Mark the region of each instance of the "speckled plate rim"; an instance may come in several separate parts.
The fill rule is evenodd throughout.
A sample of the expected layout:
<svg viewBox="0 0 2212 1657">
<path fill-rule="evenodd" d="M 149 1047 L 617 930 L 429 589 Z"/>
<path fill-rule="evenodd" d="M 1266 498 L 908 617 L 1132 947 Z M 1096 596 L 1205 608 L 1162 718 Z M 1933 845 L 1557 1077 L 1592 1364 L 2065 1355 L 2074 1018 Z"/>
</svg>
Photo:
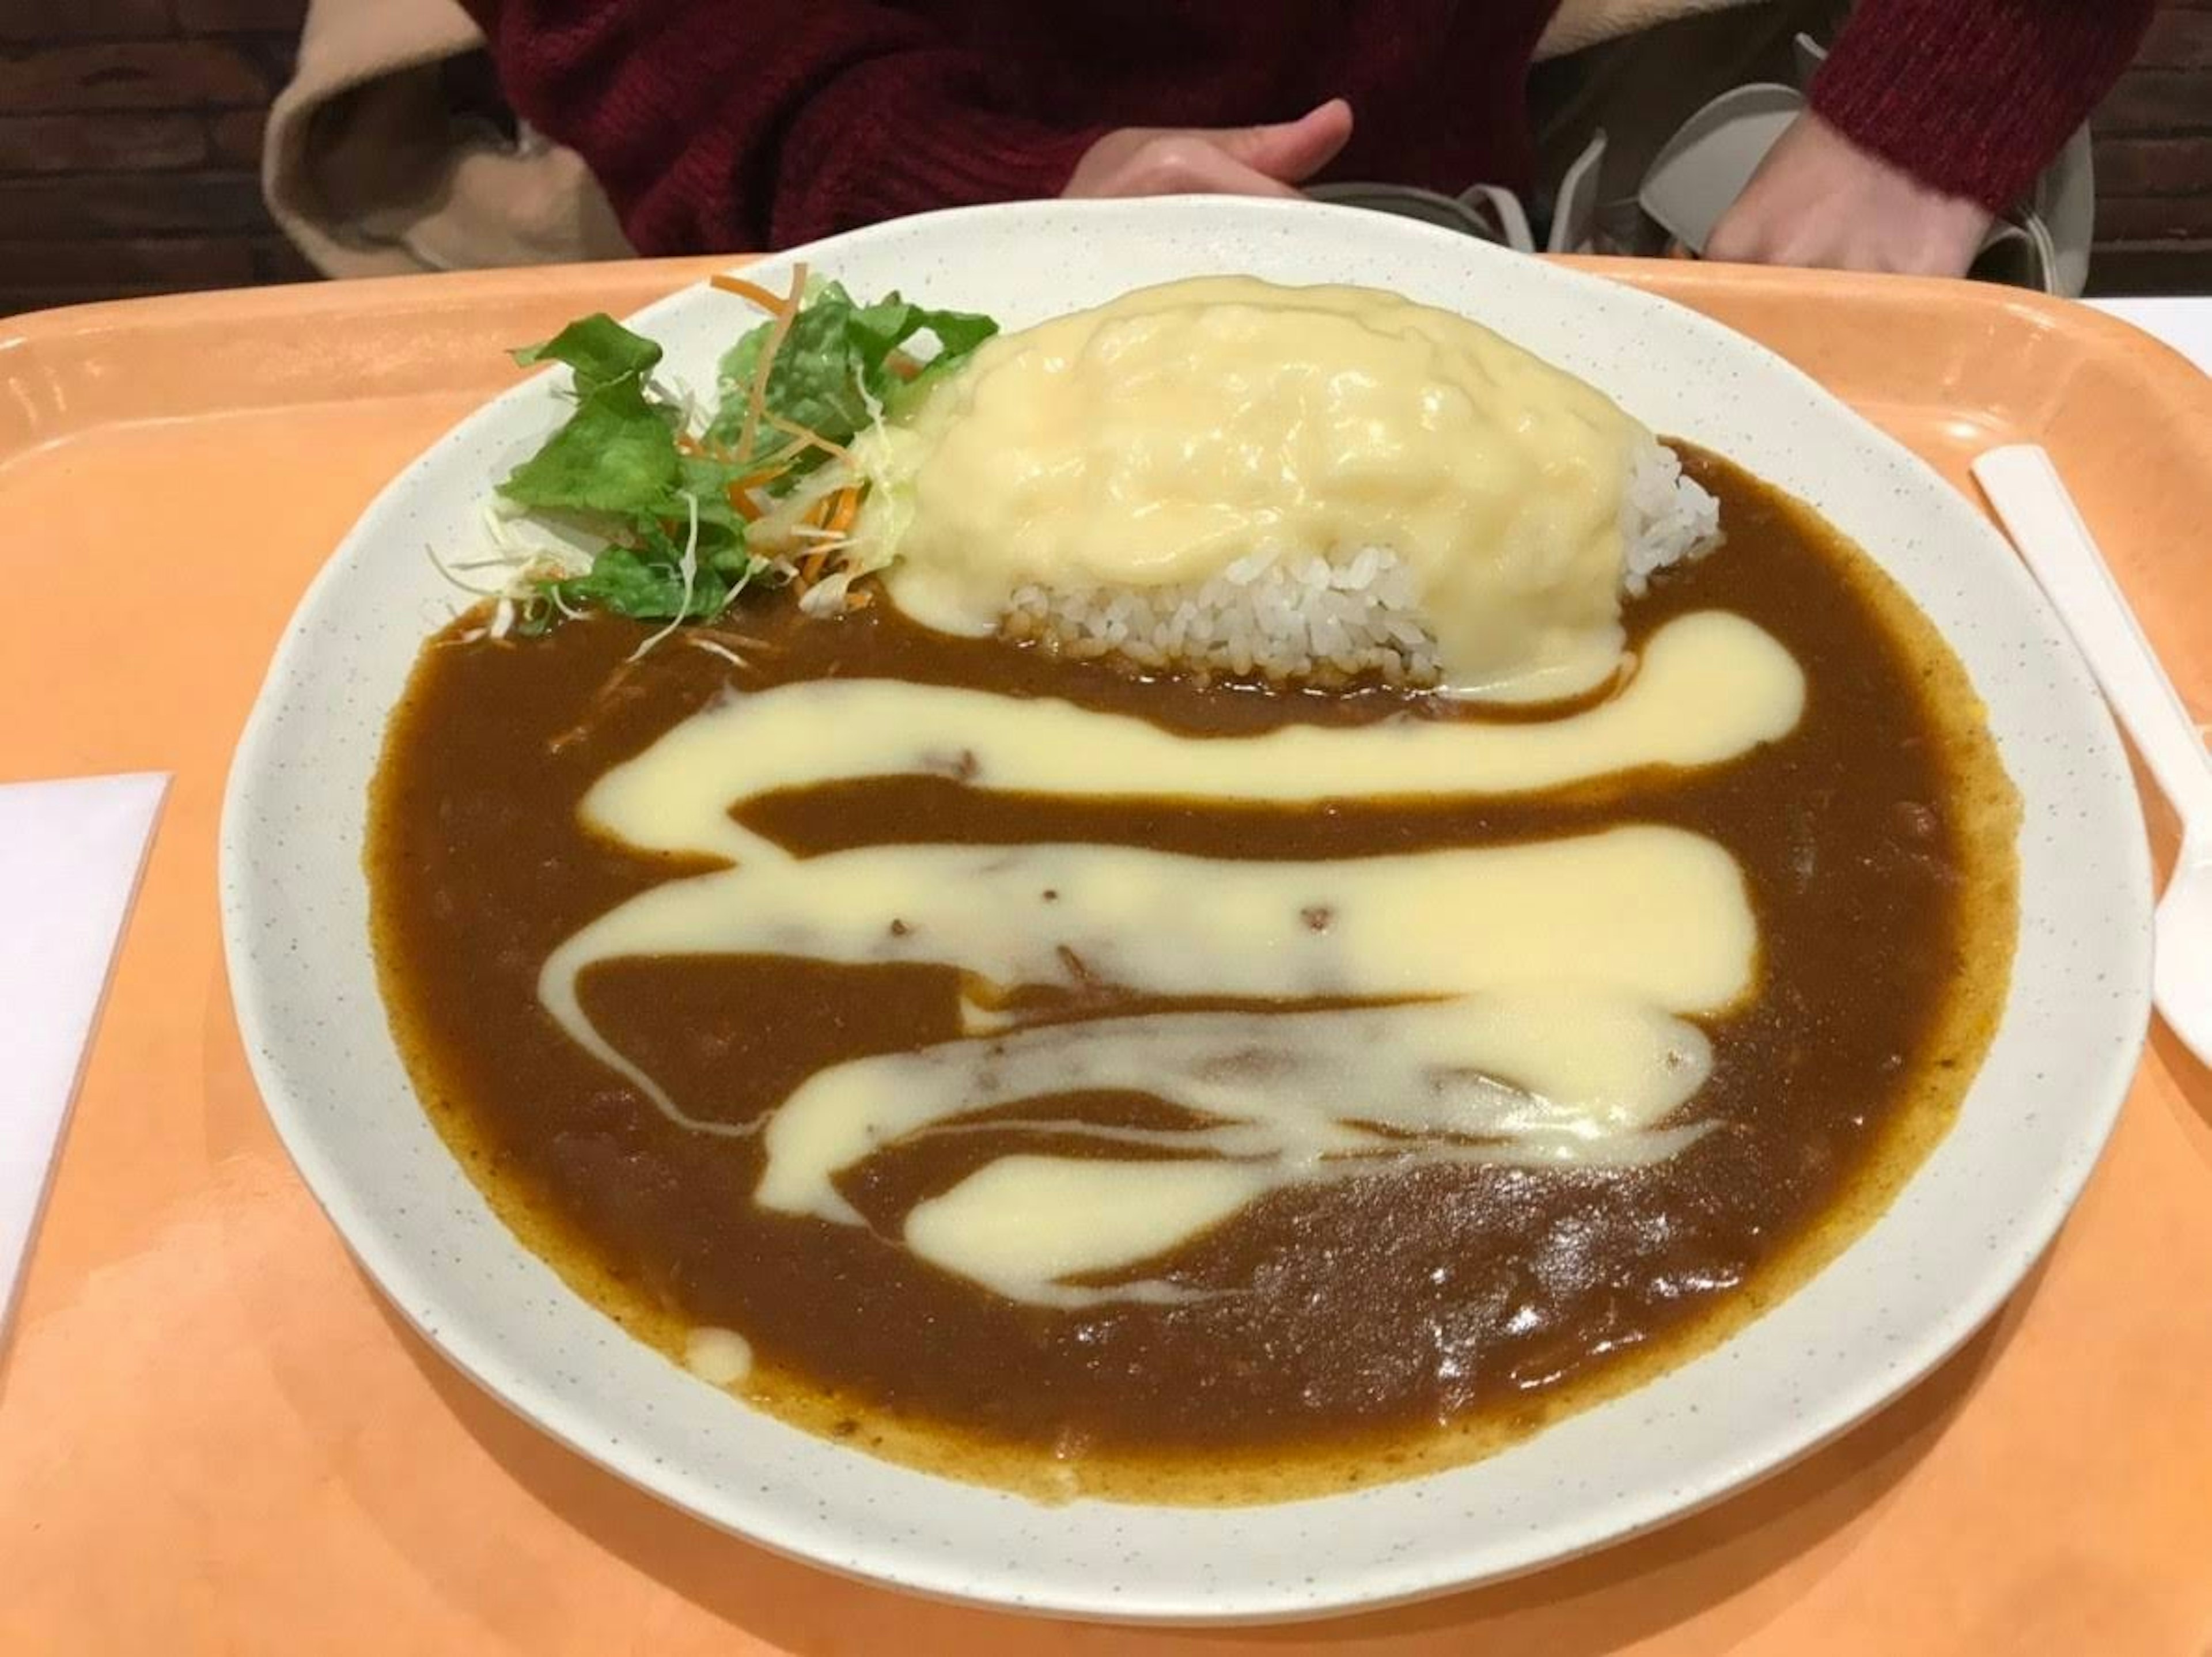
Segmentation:
<svg viewBox="0 0 2212 1657">
<path fill-rule="evenodd" d="M 368 953 L 360 818 L 385 719 L 421 638 L 452 610 L 422 549 L 475 534 L 485 487 L 559 418 L 550 375 L 514 387 L 443 436 L 382 493 L 309 586 L 242 736 L 224 804 L 221 858 L 222 920 L 237 1015 L 252 1069 L 286 1150 L 363 1267 L 418 1330 L 490 1393 L 598 1464 L 716 1525 L 830 1569 L 939 1597 L 1069 1617 L 1161 1622 L 1276 1621 L 1407 1600 L 1528 1569 L 1646 1530 L 1778 1468 L 1864 1417 L 1938 1363 L 1994 1312 L 2047 1245 L 2096 1162 L 2134 1071 L 2148 1020 L 2150 870 L 2139 805 L 2116 731 L 2054 615 L 1996 533 L 1929 467 L 1765 349 L 1668 301 L 1410 222 L 1308 203 L 1170 199 L 1136 203 L 1021 203 L 900 220 L 770 259 L 750 273 L 774 282 L 797 257 L 866 291 L 890 287 L 1019 324 L 1174 275 L 1241 270 L 1284 281 L 1363 281 L 1465 311 L 1601 385 L 1654 427 L 1717 447 L 1817 506 L 1892 570 L 1961 654 L 2024 800 L 2021 942 L 2001 1029 L 1954 1128 L 1880 1221 L 1801 1291 L 1711 1353 L 1481 1463 L 1396 1484 L 1270 1508 L 1203 1511 L 1079 1502 L 1056 1508 L 919 1474 L 801 1434 L 726 1399 L 622 1333 L 513 1240 L 454 1163 L 416 1106 L 385 1023 Z M 744 314 L 698 285 L 639 313 L 638 325 L 668 344 L 670 372 L 702 385 Z"/>
</svg>

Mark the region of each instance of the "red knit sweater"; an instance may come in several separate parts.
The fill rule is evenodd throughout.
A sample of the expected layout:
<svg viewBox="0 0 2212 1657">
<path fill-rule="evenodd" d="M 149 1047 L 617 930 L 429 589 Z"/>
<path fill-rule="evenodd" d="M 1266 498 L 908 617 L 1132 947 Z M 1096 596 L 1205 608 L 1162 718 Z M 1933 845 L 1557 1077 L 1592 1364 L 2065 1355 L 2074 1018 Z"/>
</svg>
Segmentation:
<svg viewBox="0 0 2212 1657">
<path fill-rule="evenodd" d="M 524 120 L 581 153 L 607 189 L 641 252 L 667 253 L 784 246 L 886 217 L 941 206 L 1055 194 L 1089 143 L 1118 125 L 1214 126 L 1288 118 L 1334 94 L 1353 103 L 1356 135 L 1326 176 L 1407 182 L 1454 192 L 1480 180 L 1525 187 L 1531 160 L 1523 92 L 1533 52 L 1555 0 L 465 0 L 484 27 L 509 98 Z M 1863 0 L 1814 89 L 1814 107 L 1853 139 L 1946 191 L 2002 208 L 2017 197 L 2121 70 L 2137 43 L 2154 0 Z"/>
</svg>

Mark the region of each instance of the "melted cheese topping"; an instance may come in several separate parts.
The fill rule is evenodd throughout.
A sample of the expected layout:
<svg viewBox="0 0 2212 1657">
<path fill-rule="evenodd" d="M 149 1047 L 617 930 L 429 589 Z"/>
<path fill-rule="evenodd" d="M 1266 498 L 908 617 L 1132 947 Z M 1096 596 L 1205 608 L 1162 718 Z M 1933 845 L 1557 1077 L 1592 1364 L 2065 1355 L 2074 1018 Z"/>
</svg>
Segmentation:
<svg viewBox="0 0 2212 1657">
<path fill-rule="evenodd" d="M 684 1367 L 714 1386 L 728 1387 L 744 1381 L 750 1373 L 752 1357 L 750 1344 L 740 1335 L 726 1328 L 708 1326 L 691 1329 L 685 1342 Z"/>
<path fill-rule="evenodd" d="M 1658 1126 L 1710 1074 L 1711 1047 L 1701 1031 L 1640 1001 L 1580 988 L 1510 992 L 1440 1002 L 1289 1013 L 1163 1014 L 1056 1025 L 839 1065 L 811 1077 L 769 1120 L 758 1200 L 769 1208 L 859 1224 L 834 1181 L 884 1145 L 957 1127 L 957 1118 L 1066 1091 L 1141 1090 L 1194 1113 L 1193 1126 L 1148 1129 L 994 1116 L 994 1129 L 1033 1127 L 1151 1157 L 1143 1161 L 1018 1156 L 998 1159 L 909 1212 L 902 1235 L 916 1254 L 1018 1300 L 1049 1306 L 1176 1297 L 1168 1284 L 1141 1278 L 1095 1287 L 1063 1279 L 1138 1268 L 1270 1192 L 1285 1187 L 1451 1162 L 1619 1166 L 1656 1162 L 1702 1136 L 1704 1126 Z"/>
<path fill-rule="evenodd" d="M 1004 1156 L 910 1211 L 901 1240 L 918 1254 L 1008 1297 L 1052 1306 L 1182 1292 L 1133 1272 L 1282 1186 L 1445 1161 L 1639 1163 L 1672 1155 L 1702 1129 L 1667 1123 L 1710 1072 L 1711 1047 L 1686 1017 L 1725 1011 L 1755 986 L 1759 935 L 1740 869 L 1724 847 L 1680 828 L 1633 824 L 1550 841 L 1317 861 L 1197 858 L 1115 844 L 878 845 L 799 859 L 732 820 L 732 807 L 772 792 L 854 777 L 947 773 L 981 788 L 1256 804 L 1376 793 L 1501 794 L 1664 765 L 1719 763 L 1788 731 L 1802 708 L 1802 676 L 1768 635 L 1735 617 L 1681 618 L 1653 640 L 1635 681 L 1604 706 L 1540 724 L 1418 721 L 1200 739 L 1054 701 L 895 683 L 829 680 L 784 686 L 700 713 L 601 779 L 583 805 L 592 826 L 638 848 L 726 858 L 731 867 L 667 882 L 622 904 L 561 944 L 542 970 L 539 998 L 564 1029 L 678 1121 L 703 1132 L 766 1136 L 757 1202 L 838 1224 L 862 1223 L 836 1188 L 838 1174 L 911 1135 L 959 1131 L 963 1116 L 1076 1089 L 1141 1091 L 1192 1112 L 1188 1126 L 1138 1130 L 1038 1119 L 1034 1125 L 1127 1147 L 1126 1157 Z M 819 1071 L 761 1121 L 691 1116 L 593 1025 L 578 989 L 590 968 L 614 958 L 720 953 L 959 966 L 968 976 L 967 1035 L 915 1052 L 853 1060 Z M 1153 998 L 1243 998 L 1285 1004 L 1281 1011 L 1164 1012 L 1030 1026 L 994 1011 L 1017 986 L 1082 990 L 1100 980 Z"/>
<path fill-rule="evenodd" d="M 783 956 L 855 964 L 910 962 L 963 966 L 986 998 L 1020 986 L 1079 990 L 1097 980 L 1153 996 L 1296 998 L 1463 996 L 1522 984 L 1585 983 L 1682 1011 L 1722 1010 L 1751 987 L 1756 929 L 1734 858 L 1710 840 L 1674 828 L 1634 825 L 1568 841 L 1321 862 L 1215 859 L 1097 844 L 876 846 L 799 860 L 757 862 L 653 888 L 575 933 L 550 955 L 540 979 L 540 998 L 580 1042 L 673 1112 L 668 1096 L 588 1025 L 576 986 L 589 967 L 614 958 L 715 954 Z"/>
<path fill-rule="evenodd" d="M 1385 545 L 1413 572 L 1449 685 L 1479 690 L 1532 679 L 1555 697 L 1602 683 L 1619 657 L 1622 500 L 1632 455 L 1651 435 L 1595 389 L 1468 319 L 1380 291 L 1349 287 L 1286 288 L 1235 276 L 1171 282 L 991 340 L 936 390 L 905 427 L 879 429 L 858 447 L 864 469 L 878 480 L 857 537 L 873 560 L 897 554 L 885 585 L 903 611 L 940 631 L 989 634 L 1024 585 L 1065 592 L 1200 582 L 1255 550 L 1322 558 Z"/>
<path fill-rule="evenodd" d="M 584 818 L 604 834 L 642 849 L 750 858 L 782 854 L 729 819 L 730 803 L 782 789 L 871 776 L 954 775 L 979 788 L 1077 797 L 1167 797 L 1278 804 L 1352 798 L 1522 794 L 1658 766 L 1697 767 L 1723 763 L 1794 729 L 1804 707 L 1804 676 L 1789 652 L 1754 623 L 1722 611 L 1680 616 L 1652 635 L 1632 678 L 1611 699 L 1576 714 L 1531 724 L 1409 719 L 1352 728 L 1294 725 L 1257 737 L 1189 740 L 1137 718 L 1100 713 L 1061 701 L 888 681 L 824 680 L 732 700 L 674 728 L 640 757 L 610 771 L 586 796 Z"/>
</svg>

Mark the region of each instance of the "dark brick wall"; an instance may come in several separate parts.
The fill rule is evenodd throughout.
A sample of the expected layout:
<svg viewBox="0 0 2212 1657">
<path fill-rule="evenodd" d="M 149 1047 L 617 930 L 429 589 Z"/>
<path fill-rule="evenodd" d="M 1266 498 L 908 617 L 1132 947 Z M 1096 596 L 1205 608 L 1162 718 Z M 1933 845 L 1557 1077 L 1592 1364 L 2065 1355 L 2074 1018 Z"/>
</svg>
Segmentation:
<svg viewBox="0 0 2212 1657">
<path fill-rule="evenodd" d="M 2092 270 L 2096 287 L 2108 292 L 2212 292 L 2212 0 L 2165 0 L 2136 62 L 2095 118 L 2099 252 Z"/>
<path fill-rule="evenodd" d="M 257 172 L 265 107 L 287 76 L 305 0 L 0 0 L 0 313 L 124 295 L 304 278 L 314 274 L 272 228 L 260 201 Z"/>
<path fill-rule="evenodd" d="M 260 201 L 256 173 L 265 106 L 286 76 L 304 0 L 0 0 L 0 314 L 106 297 L 305 278 L 314 274 L 270 226 Z M 2101 291 L 2212 291 L 2212 0 L 2165 0 L 2141 57 L 2097 118 L 2100 214 L 2095 284 Z"/>
</svg>

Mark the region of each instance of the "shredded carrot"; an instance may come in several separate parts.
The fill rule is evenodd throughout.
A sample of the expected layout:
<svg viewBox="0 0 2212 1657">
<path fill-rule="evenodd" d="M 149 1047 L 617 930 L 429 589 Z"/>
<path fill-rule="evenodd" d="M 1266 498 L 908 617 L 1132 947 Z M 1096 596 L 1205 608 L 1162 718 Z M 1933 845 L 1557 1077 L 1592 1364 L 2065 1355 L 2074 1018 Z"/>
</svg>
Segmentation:
<svg viewBox="0 0 2212 1657">
<path fill-rule="evenodd" d="M 856 611 L 868 608 L 873 600 L 868 592 L 848 590 L 846 598 L 846 607 L 848 611 Z"/>
<path fill-rule="evenodd" d="M 828 564 L 830 554 L 828 549 L 817 549 L 804 555 L 799 561 L 800 578 L 805 586 L 810 587 L 821 580 Z"/>
<path fill-rule="evenodd" d="M 675 446 L 679 453 L 689 456 L 696 456 L 705 452 L 699 440 L 684 433 L 675 439 Z"/>
<path fill-rule="evenodd" d="M 764 310 L 773 313 L 781 312 L 786 301 L 758 284 L 734 275 L 718 274 L 709 277 L 709 285 L 715 289 L 746 299 Z"/>
<path fill-rule="evenodd" d="M 765 395 L 773 364 L 799 309 L 808 276 L 808 265 L 803 261 L 793 265 L 789 294 L 775 309 L 775 324 L 757 366 L 749 391 L 746 418 L 742 429 L 738 452 L 749 457 L 753 452 L 762 422 L 766 416 Z"/>
<path fill-rule="evenodd" d="M 787 469 L 790 452 L 787 452 L 786 455 L 779 458 L 777 462 L 747 473 L 732 481 L 730 486 L 732 489 L 750 490 L 763 487 L 773 481 Z"/>
<path fill-rule="evenodd" d="M 761 507 L 750 499 L 751 492 L 764 486 L 781 476 L 804 446 L 793 445 L 771 458 L 769 463 L 730 482 L 726 489 L 732 507 L 751 522 L 763 515 Z M 725 452 L 716 452 L 714 458 L 729 464 L 732 458 Z"/>
<path fill-rule="evenodd" d="M 858 463 L 848 449 L 811 429 L 774 415 L 765 415 L 765 423 L 776 429 L 799 439 L 803 446 L 813 446 L 857 468 Z"/>
<path fill-rule="evenodd" d="M 838 493 L 835 499 L 835 506 L 822 525 L 836 534 L 842 535 L 849 531 L 856 515 L 860 491 L 855 487 L 848 487 Z"/>
</svg>

